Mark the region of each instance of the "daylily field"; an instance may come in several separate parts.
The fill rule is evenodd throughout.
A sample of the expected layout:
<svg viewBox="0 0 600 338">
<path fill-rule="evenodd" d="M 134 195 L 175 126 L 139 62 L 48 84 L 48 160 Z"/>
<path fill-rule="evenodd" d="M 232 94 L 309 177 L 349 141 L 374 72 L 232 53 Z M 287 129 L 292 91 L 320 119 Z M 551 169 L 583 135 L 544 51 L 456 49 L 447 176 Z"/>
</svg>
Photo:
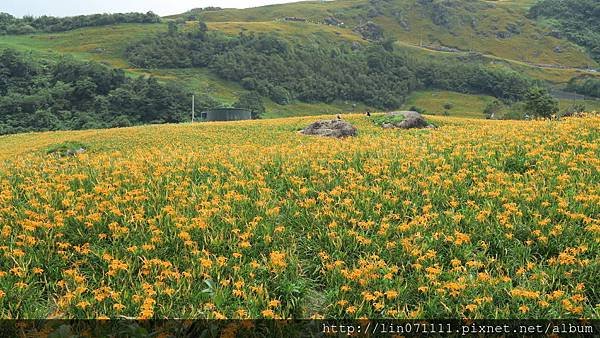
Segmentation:
<svg viewBox="0 0 600 338">
<path fill-rule="evenodd" d="M 39 133 L 0 137 L 0 318 L 371 318 L 599 318 L 600 307 L 600 116 L 549 121 L 493 121 L 430 117 L 439 129 L 406 131 L 380 129 L 365 116 L 351 115 L 345 118 L 359 128 L 359 137 L 339 140 L 299 135 L 297 131 L 314 121 L 316 117 L 242 122 L 153 126 L 97 131 Z M 87 151 L 74 156 L 60 156 L 51 150 L 78 141 Z"/>
</svg>

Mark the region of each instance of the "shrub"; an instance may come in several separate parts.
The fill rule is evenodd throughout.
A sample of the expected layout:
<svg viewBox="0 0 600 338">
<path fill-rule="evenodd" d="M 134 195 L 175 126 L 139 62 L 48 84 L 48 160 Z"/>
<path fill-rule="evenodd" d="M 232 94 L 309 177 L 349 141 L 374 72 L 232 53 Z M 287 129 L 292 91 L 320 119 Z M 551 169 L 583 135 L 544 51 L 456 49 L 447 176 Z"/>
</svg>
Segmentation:
<svg viewBox="0 0 600 338">
<path fill-rule="evenodd" d="M 501 101 L 497 100 L 492 100 L 494 101 L 489 102 L 484 109 L 483 113 L 485 114 L 487 118 L 492 118 L 494 117 L 503 109 L 504 105 Z"/>
<path fill-rule="evenodd" d="M 414 111 L 419 113 L 422 114 L 426 114 L 427 112 L 424 108 L 416 106 L 415 107 L 414 105 L 409 108 L 410 111 Z"/>
<path fill-rule="evenodd" d="M 390 115 L 387 114 L 383 115 L 375 116 L 372 120 L 374 124 L 381 126 L 385 124 L 389 124 L 398 123 L 402 122 L 404 120 L 404 116 L 402 115 Z"/>
<path fill-rule="evenodd" d="M 565 109 L 562 113 L 561 116 L 567 117 L 576 115 L 582 113 L 586 111 L 586 106 L 583 104 L 579 104 L 575 103 L 577 104 L 573 104 Z"/>
<path fill-rule="evenodd" d="M 530 114 L 536 117 L 540 117 L 547 118 L 559 111 L 558 101 L 551 96 L 546 89 L 538 87 L 534 87 L 529 90 L 525 96 L 525 111 Z"/>
<path fill-rule="evenodd" d="M 73 154 L 81 149 L 88 150 L 88 146 L 83 143 L 76 141 L 66 141 L 61 143 L 49 146 L 46 150 L 46 154 L 55 154 L 64 155 L 69 153 Z"/>
</svg>

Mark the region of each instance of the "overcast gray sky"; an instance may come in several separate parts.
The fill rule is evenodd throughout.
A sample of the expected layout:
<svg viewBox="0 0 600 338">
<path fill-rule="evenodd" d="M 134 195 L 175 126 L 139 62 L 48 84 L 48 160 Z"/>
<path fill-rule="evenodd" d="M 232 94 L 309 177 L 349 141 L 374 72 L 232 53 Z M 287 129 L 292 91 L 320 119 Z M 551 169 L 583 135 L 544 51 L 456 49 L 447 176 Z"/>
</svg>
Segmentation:
<svg viewBox="0 0 600 338">
<path fill-rule="evenodd" d="M 225 8 L 246 8 L 278 3 L 285 3 L 299 1 L 281 0 L 171 0 L 53 0 L 0 0 L 0 12 L 6 12 L 18 17 L 25 15 L 41 16 L 41 15 L 64 16 L 70 16 L 84 14 L 125 12 L 143 12 L 152 11 L 158 14 L 163 15 L 177 14 L 193 8 L 212 6 L 217 6 Z"/>
</svg>

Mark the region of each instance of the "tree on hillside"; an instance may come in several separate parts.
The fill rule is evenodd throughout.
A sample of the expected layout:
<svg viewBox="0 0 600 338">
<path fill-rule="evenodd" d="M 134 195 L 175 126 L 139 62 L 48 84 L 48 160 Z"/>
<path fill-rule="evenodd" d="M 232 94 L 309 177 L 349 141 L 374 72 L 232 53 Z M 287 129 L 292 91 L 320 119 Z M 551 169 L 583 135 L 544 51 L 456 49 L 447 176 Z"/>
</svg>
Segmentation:
<svg viewBox="0 0 600 338">
<path fill-rule="evenodd" d="M 454 107 L 452 103 L 450 102 L 445 102 L 447 103 L 443 104 L 443 110 L 444 108 L 443 115 L 445 116 L 449 116 L 450 114 L 450 110 Z"/>
<path fill-rule="evenodd" d="M 266 110 L 263 104 L 261 96 L 255 92 L 248 92 L 241 95 L 236 103 L 234 103 L 234 107 L 239 108 L 247 109 L 251 111 L 253 119 L 258 119 L 261 115 L 265 113 Z"/>
<path fill-rule="evenodd" d="M 536 87 L 532 87 L 525 95 L 525 111 L 530 114 L 536 117 L 540 117 L 547 118 L 559 111 L 558 101 L 551 96 L 545 88 Z"/>
<path fill-rule="evenodd" d="M 178 26 L 176 22 L 172 21 L 171 20 L 168 24 L 168 35 L 170 36 L 174 36 L 178 31 Z"/>
<path fill-rule="evenodd" d="M 393 52 L 394 50 L 394 45 L 396 41 L 394 38 L 390 37 L 386 37 L 381 43 L 381 45 L 385 50 L 389 52 Z"/>
<path fill-rule="evenodd" d="M 575 92 L 579 94 L 593 97 L 600 98 L 600 79 L 592 77 L 573 77 L 569 82 L 566 88 L 566 90 Z"/>
<path fill-rule="evenodd" d="M 486 116 L 486 118 L 494 118 L 502 109 L 504 105 L 501 101 L 496 99 L 488 103 L 487 104 L 483 112 Z"/>
<path fill-rule="evenodd" d="M 198 28 L 199 32 L 204 34 L 208 31 L 208 27 L 207 25 L 204 21 L 200 20 L 198 22 Z"/>
</svg>

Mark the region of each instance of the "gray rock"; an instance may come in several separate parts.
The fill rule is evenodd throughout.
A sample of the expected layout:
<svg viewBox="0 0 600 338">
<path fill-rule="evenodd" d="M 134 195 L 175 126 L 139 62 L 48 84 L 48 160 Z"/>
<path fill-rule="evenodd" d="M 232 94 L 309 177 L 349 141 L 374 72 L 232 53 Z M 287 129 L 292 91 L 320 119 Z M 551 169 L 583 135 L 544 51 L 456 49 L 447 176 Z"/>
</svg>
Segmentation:
<svg viewBox="0 0 600 338">
<path fill-rule="evenodd" d="M 285 16 L 284 21 L 292 21 L 301 22 L 305 22 L 307 21 L 306 18 L 298 17 L 286 17 Z"/>
<path fill-rule="evenodd" d="M 456 48 L 445 46 L 440 46 L 438 47 L 434 47 L 435 50 L 446 52 L 450 52 L 455 53 L 460 52 L 460 50 Z"/>
<path fill-rule="evenodd" d="M 419 113 L 415 111 L 399 111 L 395 112 L 389 112 L 388 115 L 395 116 L 402 116 L 406 119 L 407 118 L 419 118 L 423 119 L 422 115 Z"/>
<path fill-rule="evenodd" d="M 352 136 L 357 136 L 357 130 L 354 126 L 347 122 L 342 120 L 322 120 L 314 123 L 309 126 L 301 131 L 301 134 L 308 135 L 313 135 L 329 137 L 336 137 L 338 138 Z"/>
<path fill-rule="evenodd" d="M 550 31 L 547 35 L 554 37 L 558 39 L 562 39 L 562 37 L 563 37 L 561 32 L 557 30 L 554 30 Z"/>
<path fill-rule="evenodd" d="M 331 17 L 326 17 L 324 20 L 325 24 L 335 26 L 342 26 L 344 23 L 336 18 L 329 16 Z"/>
<path fill-rule="evenodd" d="M 396 116 L 402 116 L 403 120 L 400 122 L 396 122 L 390 123 L 392 126 L 392 128 L 406 129 L 421 128 L 427 128 L 431 126 L 423 117 L 420 113 L 413 111 L 401 111 L 397 112 L 391 112 L 387 115 Z"/>
<path fill-rule="evenodd" d="M 372 41 L 378 41 L 383 39 L 383 28 L 377 24 L 370 21 L 362 25 L 357 26 L 352 30 L 362 35 L 364 39 Z"/>
<path fill-rule="evenodd" d="M 511 37 L 513 35 L 510 32 L 506 31 L 501 31 L 496 33 L 496 37 L 500 39 L 507 39 Z"/>
</svg>

